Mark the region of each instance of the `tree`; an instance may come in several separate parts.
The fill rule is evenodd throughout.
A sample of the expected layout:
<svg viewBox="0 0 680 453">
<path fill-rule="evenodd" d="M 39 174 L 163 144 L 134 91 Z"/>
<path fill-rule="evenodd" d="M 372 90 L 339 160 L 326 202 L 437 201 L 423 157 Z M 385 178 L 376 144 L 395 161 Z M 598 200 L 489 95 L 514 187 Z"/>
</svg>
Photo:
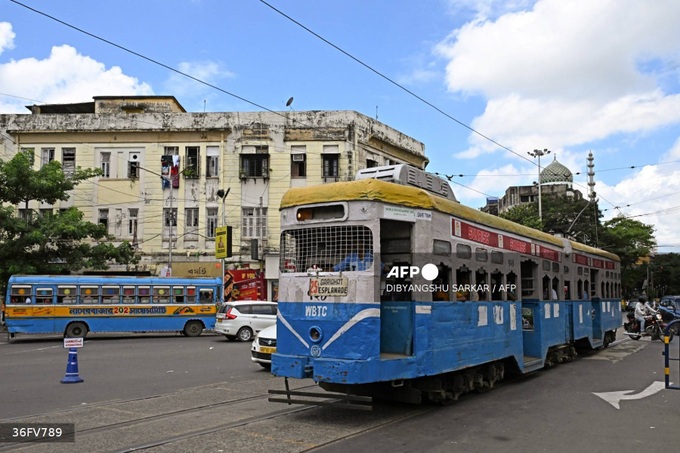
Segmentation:
<svg viewBox="0 0 680 453">
<path fill-rule="evenodd" d="M 506 212 L 499 215 L 500 217 L 520 224 L 529 227 L 541 230 L 542 226 L 538 213 L 538 207 L 537 203 L 525 203 L 514 206 Z"/>
<path fill-rule="evenodd" d="M 36 170 L 32 166 L 32 153 L 21 152 L 7 162 L 0 160 L 0 204 L 0 248 L 0 287 L 4 288 L 11 274 L 58 274 L 81 270 L 85 268 L 104 269 L 113 262 L 121 264 L 134 263 L 138 261 L 133 248 L 126 240 L 119 247 L 110 243 L 114 238 L 108 235 L 105 226 L 83 220 L 83 213 L 75 208 L 40 215 L 27 209 L 31 200 L 47 204 L 68 200 L 70 191 L 83 181 L 99 174 L 99 170 L 78 168 L 69 176 L 65 175 L 59 162 L 53 161 Z M 17 216 L 13 205 L 23 205 L 25 209 L 21 216 Z"/>
<path fill-rule="evenodd" d="M 624 294 L 630 294 L 636 288 L 640 288 L 638 270 L 641 259 L 649 257 L 656 245 L 653 226 L 625 217 L 619 216 L 605 222 L 600 239 L 600 247 L 617 255 L 621 258 L 622 280 Z"/>
</svg>

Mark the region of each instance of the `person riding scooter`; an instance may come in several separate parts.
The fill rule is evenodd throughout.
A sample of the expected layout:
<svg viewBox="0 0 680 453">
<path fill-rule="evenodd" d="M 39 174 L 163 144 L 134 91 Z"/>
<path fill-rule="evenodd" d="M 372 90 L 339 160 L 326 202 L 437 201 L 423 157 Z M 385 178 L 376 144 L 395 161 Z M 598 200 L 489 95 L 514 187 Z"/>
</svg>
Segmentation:
<svg viewBox="0 0 680 453">
<path fill-rule="evenodd" d="M 656 312 L 647 301 L 645 297 L 640 297 L 635 309 L 635 318 L 638 320 L 640 328 L 640 334 L 645 334 L 645 325 L 647 316 L 655 314 Z"/>
</svg>

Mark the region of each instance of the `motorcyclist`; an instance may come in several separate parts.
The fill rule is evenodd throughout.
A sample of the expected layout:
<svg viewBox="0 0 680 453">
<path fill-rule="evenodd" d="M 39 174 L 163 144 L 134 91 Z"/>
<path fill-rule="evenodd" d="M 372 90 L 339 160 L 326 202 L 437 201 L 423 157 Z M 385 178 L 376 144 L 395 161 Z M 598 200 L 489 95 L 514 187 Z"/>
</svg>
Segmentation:
<svg viewBox="0 0 680 453">
<path fill-rule="evenodd" d="M 640 333 L 643 334 L 645 333 L 645 324 L 646 322 L 645 317 L 654 311 L 644 297 L 640 297 L 636 305 L 635 310 L 635 317 L 638 321 L 640 326 Z"/>
</svg>

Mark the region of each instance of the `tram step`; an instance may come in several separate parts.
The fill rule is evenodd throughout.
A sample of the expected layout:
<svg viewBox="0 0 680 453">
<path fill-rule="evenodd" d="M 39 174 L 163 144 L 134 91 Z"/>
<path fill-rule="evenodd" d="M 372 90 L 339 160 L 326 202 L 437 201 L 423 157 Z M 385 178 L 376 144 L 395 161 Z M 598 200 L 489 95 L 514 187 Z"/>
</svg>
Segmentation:
<svg viewBox="0 0 680 453">
<path fill-rule="evenodd" d="M 523 360 L 525 372 L 535 370 L 543 367 L 543 362 L 541 358 L 527 356 L 523 356 Z"/>
</svg>

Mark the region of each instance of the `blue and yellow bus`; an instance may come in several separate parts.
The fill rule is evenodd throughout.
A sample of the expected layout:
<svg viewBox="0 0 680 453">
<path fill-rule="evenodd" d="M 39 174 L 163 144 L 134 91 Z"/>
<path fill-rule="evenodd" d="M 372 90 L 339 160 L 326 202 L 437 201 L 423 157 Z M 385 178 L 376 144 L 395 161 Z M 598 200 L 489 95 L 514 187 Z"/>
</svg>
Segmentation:
<svg viewBox="0 0 680 453">
<path fill-rule="evenodd" d="M 85 337 L 88 332 L 180 332 L 187 336 L 199 336 L 204 329 L 214 329 L 217 304 L 222 301 L 222 278 L 174 278 L 115 276 L 81 276 L 22 275 L 9 277 L 5 304 L 5 320 L 10 338 L 14 338 L 16 334 L 62 334 L 66 337 Z"/>
</svg>

